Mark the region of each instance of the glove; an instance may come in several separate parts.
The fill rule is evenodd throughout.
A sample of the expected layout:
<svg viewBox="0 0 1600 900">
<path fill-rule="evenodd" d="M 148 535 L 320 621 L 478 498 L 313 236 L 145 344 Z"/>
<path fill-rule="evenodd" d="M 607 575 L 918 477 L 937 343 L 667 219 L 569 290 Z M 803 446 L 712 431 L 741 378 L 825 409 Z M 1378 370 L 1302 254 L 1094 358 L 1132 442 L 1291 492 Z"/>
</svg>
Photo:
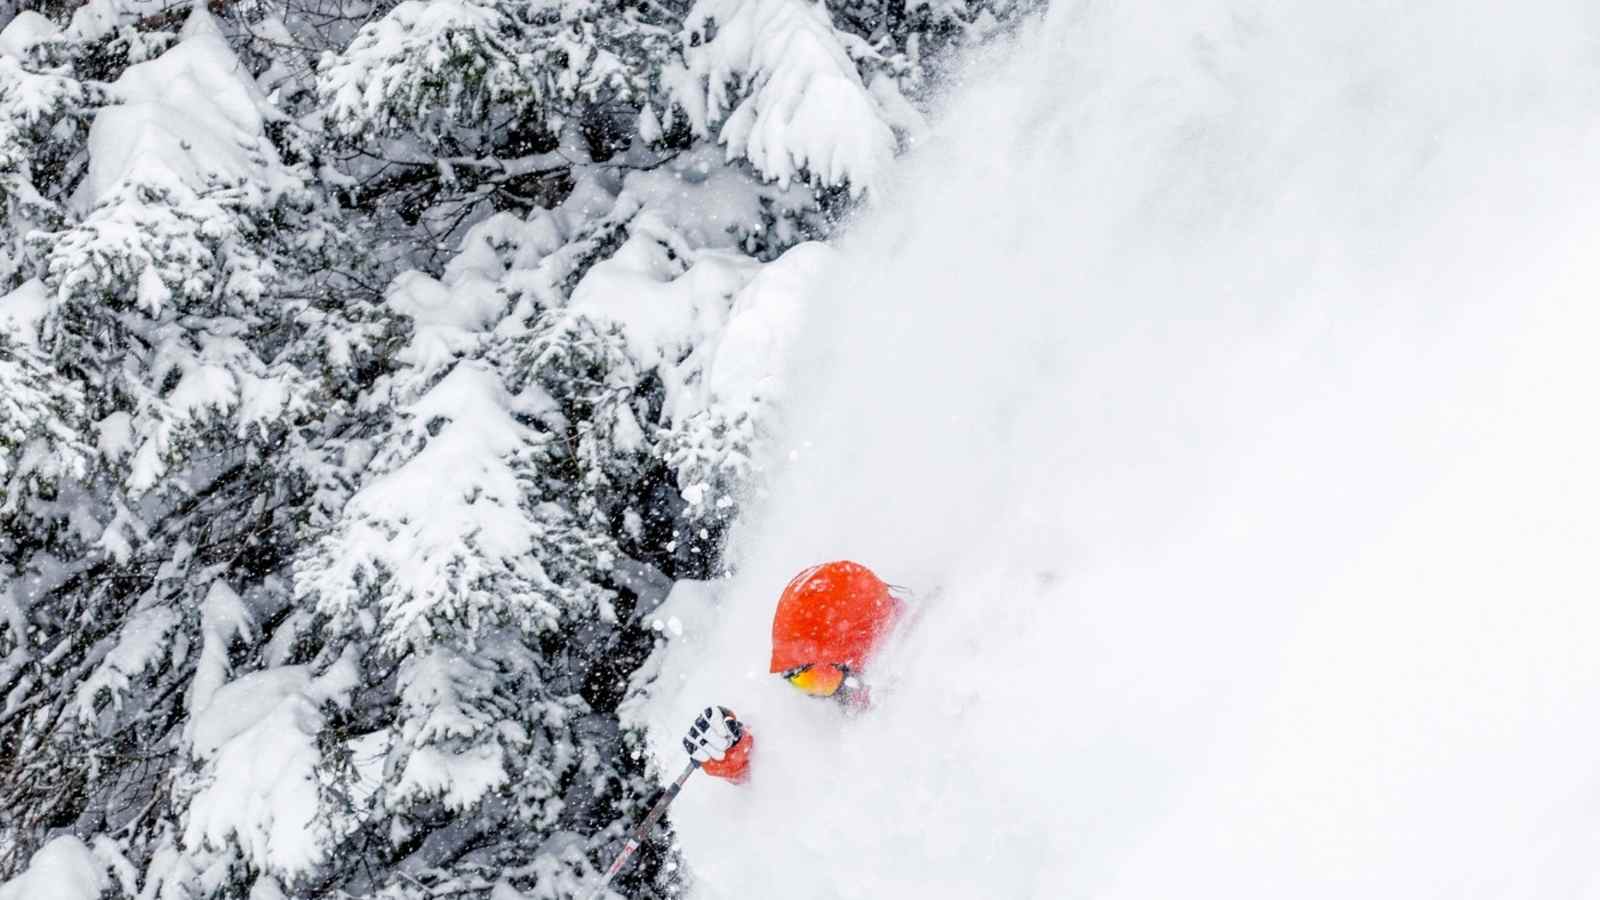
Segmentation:
<svg viewBox="0 0 1600 900">
<path fill-rule="evenodd" d="M 732 711 L 720 706 L 706 708 L 697 716 L 682 744 L 691 758 L 701 763 L 722 760 L 727 752 L 744 736 L 745 728 Z"/>
</svg>

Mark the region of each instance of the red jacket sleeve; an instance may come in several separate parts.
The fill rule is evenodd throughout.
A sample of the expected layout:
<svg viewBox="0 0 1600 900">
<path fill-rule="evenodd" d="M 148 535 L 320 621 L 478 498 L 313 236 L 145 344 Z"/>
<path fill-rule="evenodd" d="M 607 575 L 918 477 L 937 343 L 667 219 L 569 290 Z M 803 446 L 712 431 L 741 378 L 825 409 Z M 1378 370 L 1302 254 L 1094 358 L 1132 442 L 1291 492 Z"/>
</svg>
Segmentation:
<svg viewBox="0 0 1600 900">
<path fill-rule="evenodd" d="M 744 733 L 736 743 L 725 752 L 723 759 L 703 762 L 701 768 L 709 774 L 736 783 L 743 783 L 749 779 L 749 758 L 753 745 L 753 732 L 745 725 Z"/>
</svg>

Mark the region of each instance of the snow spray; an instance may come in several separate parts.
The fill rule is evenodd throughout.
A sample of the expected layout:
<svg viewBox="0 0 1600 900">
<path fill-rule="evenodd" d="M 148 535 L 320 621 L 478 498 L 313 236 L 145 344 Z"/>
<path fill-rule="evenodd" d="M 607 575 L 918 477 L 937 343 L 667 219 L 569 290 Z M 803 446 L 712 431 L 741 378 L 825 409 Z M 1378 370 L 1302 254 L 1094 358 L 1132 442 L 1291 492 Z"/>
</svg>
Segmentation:
<svg viewBox="0 0 1600 900">
<path fill-rule="evenodd" d="M 1047 21 L 1002 55 L 981 61 L 836 252 L 839 260 L 808 298 L 764 498 L 751 500 L 730 541 L 728 582 L 676 593 L 660 614 L 680 621 L 644 716 L 659 759 L 676 753 L 684 721 L 711 702 L 736 707 L 762 739 L 746 785 L 707 784 L 673 806 L 689 898 L 1003 898 L 1591 896 L 1600 852 L 1600 602 L 1600 430 L 1592 394 L 1600 379 L 1600 27 L 1593 2 L 1210 0 L 1180 3 L 1053 3 Z M 787 688 L 765 666 L 773 604 L 789 577 L 809 564 L 849 557 L 929 597 L 919 624 L 866 672 L 875 709 L 852 718 Z"/>
</svg>

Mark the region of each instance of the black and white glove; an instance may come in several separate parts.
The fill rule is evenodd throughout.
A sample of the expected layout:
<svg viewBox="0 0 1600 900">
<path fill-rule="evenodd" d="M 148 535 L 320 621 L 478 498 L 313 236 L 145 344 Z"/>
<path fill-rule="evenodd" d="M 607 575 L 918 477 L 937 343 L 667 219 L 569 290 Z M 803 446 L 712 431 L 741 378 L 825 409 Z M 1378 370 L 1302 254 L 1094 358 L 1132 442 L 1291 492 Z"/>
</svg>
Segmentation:
<svg viewBox="0 0 1600 900">
<path fill-rule="evenodd" d="M 705 708 L 696 718 L 683 742 L 683 746 L 693 760 L 701 763 L 722 759 L 727 751 L 739 741 L 744 732 L 743 726 L 732 711 L 720 706 Z"/>
</svg>

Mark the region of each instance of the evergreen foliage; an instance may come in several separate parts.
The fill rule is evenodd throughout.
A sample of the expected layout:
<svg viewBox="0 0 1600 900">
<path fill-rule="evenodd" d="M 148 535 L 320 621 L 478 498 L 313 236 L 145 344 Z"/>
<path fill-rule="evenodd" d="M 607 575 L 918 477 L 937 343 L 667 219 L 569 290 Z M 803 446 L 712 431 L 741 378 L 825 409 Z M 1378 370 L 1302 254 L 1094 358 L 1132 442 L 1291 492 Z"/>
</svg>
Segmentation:
<svg viewBox="0 0 1600 900">
<path fill-rule="evenodd" d="M 642 622 L 674 579 L 716 577 L 723 534 L 759 475 L 782 388 L 774 370 L 808 285 L 829 265 L 825 239 L 845 211 L 878 191 L 891 160 L 915 135 L 937 59 L 1023 11 L 1017 7 L 816 5 L 801 1 L 459 0 L 347 6 L 316 0 L 168 7 L 152 0 L 0 6 L 0 806 L 0 897 L 141 898 L 565 898 L 580 895 L 659 786 L 618 710 L 650 677 L 644 663 L 661 638 Z M 667 840 L 653 841 L 618 887 L 630 897 L 675 895 Z"/>
</svg>

